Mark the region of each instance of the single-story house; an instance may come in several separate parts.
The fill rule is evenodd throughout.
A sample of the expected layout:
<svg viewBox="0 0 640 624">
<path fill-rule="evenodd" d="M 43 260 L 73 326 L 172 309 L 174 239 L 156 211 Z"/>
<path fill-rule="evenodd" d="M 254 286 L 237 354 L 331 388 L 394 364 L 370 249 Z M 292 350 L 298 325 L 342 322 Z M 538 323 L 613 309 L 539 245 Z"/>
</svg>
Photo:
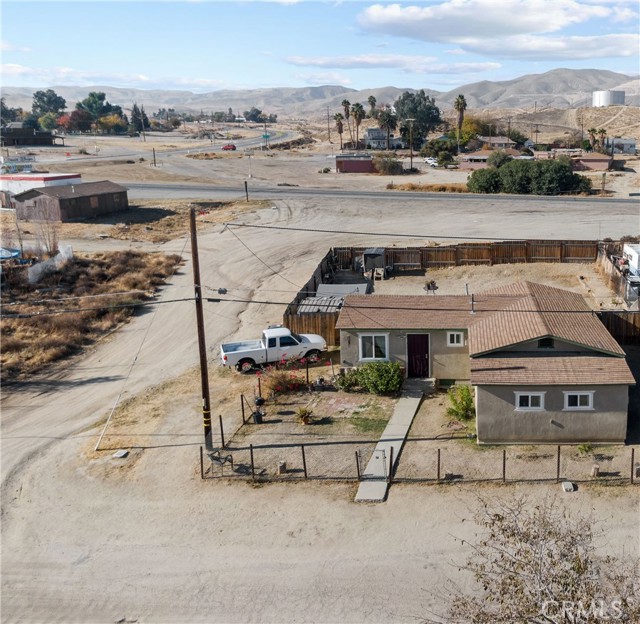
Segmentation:
<svg viewBox="0 0 640 624">
<path fill-rule="evenodd" d="M 610 154 L 612 147 L 614 153 L 621 154 L 627 154 L 632 155 L 636 154 L 637 148 L 637 142 L 635 138 L 630 138 L 615 137 L 611 138 L 606 138 L 605 145 L 606 145 L 606 149 Z"/>
<path fill-rule="evenodd" d="M 58 136 L 48 131 L 42 131 L 27 127 L 21 122 L 12 122 L 0 128 L 0 145 L 3 147 L 30 146 L 51 146 L 55 145 L 55 141 L 59 140 L 64 146 L 64 137 Z"/>
<path fill-rule="evenodd" d="M 76 185 L 81 184 L 81 174 L 77 173 L 36 173 L 24 171 L 19 173 L 4 173 L 0 174 L 0 198 L 3 207 L 14 207 L 12 202 L 13 196 L 35 188 L 73 184 Z"/>
<path fill-rule="evenodd" d="M 101 215 L 123 210 L 128 208 L 128 202 L 127 189 L 110 181 L 101 181 L 88 183 L 41 187 L 32 189 L 18 194 L 13 197 L 17 218 L 25 220 L 73 221 L 96 217 Z"/>
<path fill-rule="evenodd" d="M 529 282 L 522 282 L 469 296 L 393 296 L 371 295 L 346 297 L 336 327 L 340 332 L 342 366 L 356 366 L 372 361 L 387 360 L 401 362 L 407 377 L 431 377 L 440 382 L 465 382 L 475 386 L 478 443 L 533 443 L 624 442 L 627 430 L 629 387 L 636 382 L 626 362 L 624 352 L 578 293 Z"/>
<path fill-rule="evenodd" d="M 592 170 L 593 171 L 606 171 L 610 169 L 613 159 L 611 155 L 593 152 L 585 152 L 580 155 L 572 156 L 572 161 L 574 164 L 574 169 L 578 171 Z"/>
<path fill-rule="evenodd" d="M 500 149 L 515 148 L 516 142 L 512 140 L 505 136 L 478 136 L 477 139 L 489 147 L 493 149 Z"/>
<path fill-rule="evenodd" d="M 458 158 L 459 162 L 459 168 L 465 170 L 472 170 L 484 168 L 488 167 L 488 158 L 497 150 L 489 150 L 485 149 L 467 153 L 460 154 Z M 519 151 L 513 148 L 508 148 L 500 150 L 515 159 L 521 158 L 521 155 Z"/>
</svg>

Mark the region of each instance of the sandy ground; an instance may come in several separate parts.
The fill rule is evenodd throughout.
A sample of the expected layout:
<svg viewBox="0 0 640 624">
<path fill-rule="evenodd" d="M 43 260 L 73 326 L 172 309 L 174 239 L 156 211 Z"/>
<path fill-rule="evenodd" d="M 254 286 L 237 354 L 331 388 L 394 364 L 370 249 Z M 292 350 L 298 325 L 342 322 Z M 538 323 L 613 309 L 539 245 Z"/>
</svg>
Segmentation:
<svg viewBox="0 0 640 624">
<path fill-rule="evenodd" d="M 198 448 L 202 442 L 194 315 L 191 301 L 157 306 L 66 367 L 19 387 L 2 388 L 2 620 L 8 622 L 408 622 L 446 608 L 445 578 L 453 578 L 467 588 L 471 582 L 452 566 L 466 556 L 454 537 L 472 538 L 476 530 L 469 520 L 479 491 L 495 497 L 526 491 L 533 499 L 558 493 L 557 485 L 495 486 L 459 485 L 435 486 L 397 485 L 384 505 L 354 505 L 352 484 L 303 483 L 260 486 L 199 479 Z M 410 232 L 437 228 L 441 233 L 460 234 L 454 215 L 463 217 L 468 235 L 525 232 L 530 238 L 573 228 L 581 237 L 604 218 L 598 204 L 536 205 L 524 202 L 457 205 L 428 203 L 428 207 L 393 202 L 325 198 L 279 200 L 242 216 L 248 223 L 304 226 L 306 232 L 273 231 L 268 237 L 257 229 L 227 230 L 217 223 L 199 233 L 201 272 L 208 293 L 224 286 L 235 301 L 208 304 L 204 310 L 215 407 L 231 430 L 239 417 L 232 387 L 214 365 L 221 340 L 256 336 L 266 324 L 280 321 L 283 308 L 331 245 L 355 244 L 353 234 L 323 234 L 315 229 Z M 636 488 L 587 485 L 558 502 L 582 514 L 592 510 L 607 527 L 606 552 L 639 554 L 639 499 Z M 111 458 L 118 437 L 108 438 L 110 452 L 92 453 L 101 428 L 113 405 L 129 401 L 130 428 L 121 441 L 144 438 L 146 443 L 125 461 Z M 162 293 L 163 301 L 187 297 L 194 293 L 186 238 L 157 245 L 158 249 L 185 254 L 187 262 Z M 637 210 L 613 204 L 602 235 L 628 233 L 637 223 Z M 312 177 L 343 184 L 351 177 L 317 173 L 323 154 L 300 157 Z M 282 169 L 269 169 L 275 158 L 264 157 L 264 168 L 254 171 L 270 184 L 281 179 Z M 74 242 L 90 250 L 106 243 L 126 247 L 134 242 L 81 238 Z M 220 179 L 239 180 L 238 158 L 230 157 Z M 200 177 L 207 162 L 187 166 Z M 405 241 L 389 235 L 379 243 Z M 357 178 L 360 185 L 380 178 Z"/>
</svg>

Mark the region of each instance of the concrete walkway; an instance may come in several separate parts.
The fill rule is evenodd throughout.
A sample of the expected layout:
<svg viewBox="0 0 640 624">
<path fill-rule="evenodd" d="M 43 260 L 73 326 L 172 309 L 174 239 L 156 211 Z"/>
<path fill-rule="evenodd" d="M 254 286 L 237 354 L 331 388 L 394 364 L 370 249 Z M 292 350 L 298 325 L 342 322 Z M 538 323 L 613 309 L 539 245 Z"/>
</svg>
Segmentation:
<svg viewBox="0 0 640 624">
<path fill-rule="evenodd" d="M 432 385 L 432 380 L 411 378 L 404 381 L 400 397 L 396 405 L 393 413 L 379 441 L 374 450 L 365 470 L 361 475 L 361 481 L 355 498 L 355 502 L 382 502 L 386 499 L 389 485 L 388 480 L 389 471 L 394 468 L 414 417 L 417 412 L 424 395 Z M 393 460 L 393 467 L 388 465 Z"/>
</svg>

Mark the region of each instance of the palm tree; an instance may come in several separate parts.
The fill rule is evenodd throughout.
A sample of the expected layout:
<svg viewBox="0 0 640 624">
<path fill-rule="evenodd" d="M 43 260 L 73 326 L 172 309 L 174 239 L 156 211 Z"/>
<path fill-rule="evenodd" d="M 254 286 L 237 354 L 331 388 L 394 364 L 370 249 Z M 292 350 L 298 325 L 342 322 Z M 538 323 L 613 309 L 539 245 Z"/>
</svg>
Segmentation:
<svg viewBox="0 0 640 624">
<path fill-rule="evenodd" d="M 463 94 L 459 94 L 456 99 L 454 103 L 454 108 L 457 112 L 457 153 L 461 152 L 460 151 L 460 135 L 462 126 L 464 119 L 464 113 L 467 107 L 466 99 Z"/>
<path fill-rule="evenodd" d="M 599 137 L 599 149 L 604 153 L 606 149 L 605 144 L 605 140 L 607 133 L 606 129 L 601 128 L 597 130 L 597 133 Z"/>
<path fill-rule="evenodd" d="M 342 135 L 343 133 L 343 122 L 344 118 L 342 114 L 341 113 L 337 113 L 334 115 L 334 119 L 336 123 L 336 128 L 338 133 L 340 137 L 340 148 L 342 151 L 343 147 Z"/>
<path fill-rule="evenodd" d="M 379 128 L 386 131 L 386 149 L 389 150 L 390 133 L 397 128 L 397 118 L 395 114 L 391 109 L 385 109 L 380 111 L 377 118 Z"/>
<path fill-rule="evenodd" d="M 369 117 L 373 118 L 377 117 L 376 116 L 376 105 L 377 101 L 375 97 L 372 95 L 368 97 L 368 103 L 370 107 Z"/>
<path fill-rule="evenodd" d="M 592 152 L 595 148 L 596 142 L 596 135 L 599 131 L 594 127 L 591 128 L 587 130 L 590 144 Z"/>
<path fill-rule="evenodd" d="M 346 121 L 349 132 L 351 142 L 353 143 L 353 135 L 351 130 L 351 126 L 349 121 L 350 115 L 350 111 L 351 103 L 345 98 L 341 103 L 344 110 L 344 118 Z"/>
<path fill-rule="evenodd" d="M 366 118 L 366 112 L 362 104 L 358 103 L 354 103 L 351 108 L 351 116 L 353 117 L 356 131 L 356 149 L 360 148 L 359 147 L 359 127 L 362 121 L 362 120 Z"/>
</svg>

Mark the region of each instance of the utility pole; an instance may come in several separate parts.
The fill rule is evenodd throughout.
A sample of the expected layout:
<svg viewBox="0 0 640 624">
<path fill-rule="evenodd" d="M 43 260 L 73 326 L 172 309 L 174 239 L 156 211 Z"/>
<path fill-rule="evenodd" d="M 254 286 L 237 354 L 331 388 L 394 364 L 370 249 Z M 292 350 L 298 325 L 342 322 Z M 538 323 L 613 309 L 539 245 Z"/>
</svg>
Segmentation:
<svg viewBox="0 0 640 624">
<path fill-rule="evenodd" d="M 208 451 L 212 451 L 211 413 L 210 400 L 208 377 L 208 369 L 204 325 L 202 298 L 202 289 L 200 277 L 197 237 L 195 209 L 191 207 L 190 214 L 190 223 L 192 258 L 194 281 L 196 312 L 200 365 L 202 396 L 202 406 L 205 446 Z"/>
<path fill-rule="evenodd" d="M 413 122 L 416 120 L 413 118 L 409 118 L 405 121 L 410 124 L 409 125 L 410 151 L 410 170 L 414 169 L 413 168 L 413 145 L 412 138 Z"/>
</svg>

